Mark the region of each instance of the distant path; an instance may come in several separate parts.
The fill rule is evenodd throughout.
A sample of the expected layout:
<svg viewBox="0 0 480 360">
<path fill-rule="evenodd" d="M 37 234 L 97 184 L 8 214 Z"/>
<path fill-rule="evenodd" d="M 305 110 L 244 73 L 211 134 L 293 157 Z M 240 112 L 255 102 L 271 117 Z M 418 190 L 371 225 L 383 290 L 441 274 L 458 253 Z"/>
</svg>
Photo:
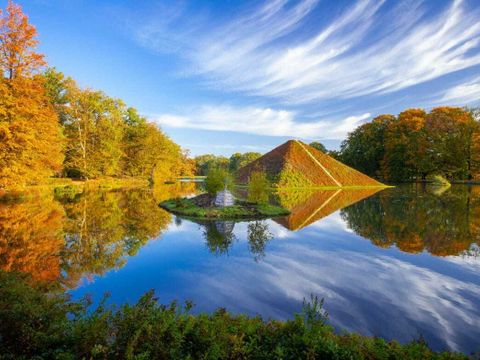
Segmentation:
<svg viewBox="0 0 480 360">
<path fill-rule="evenodd" d="M 313 156 L 310 152 L 300 141 L 296 140 L 295 140 L 302 148 L 312 159 L 330 178 L 334 181 L 337 186 L 342 187 L 342 184 L 338 181 L 337 180 L 318 160 L 317 158 Z"/>
</svg>

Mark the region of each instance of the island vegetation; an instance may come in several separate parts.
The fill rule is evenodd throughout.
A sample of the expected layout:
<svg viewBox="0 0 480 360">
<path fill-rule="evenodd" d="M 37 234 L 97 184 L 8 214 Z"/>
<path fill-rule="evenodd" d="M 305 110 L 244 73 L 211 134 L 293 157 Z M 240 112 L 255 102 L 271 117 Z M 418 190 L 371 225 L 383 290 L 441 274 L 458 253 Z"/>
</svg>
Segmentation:
<svg viewBox="0 0 480 360">
<path fill-rule="evenodd" d="M 221 308 L 211 314 L 202 313 L 193 315 L 191 302 L 180 305 L 175 302 L 165 305 L 159 303 L 153 292 L 148 292 L 133 305 L 126 304 L 118 308 L 101 303 L 98 307 L 92 309 L 88 298 L 78 302 L 69 301 L 66 295 L 59 293 L 46 293 L 39 284 L 35 285 L 24 275 L 0 271 L 0 331 L 1 336 L 0 353 L 2 359 L 164 359 L 339 359 L 467 359 L 466 355 L 446 352 L 434 353 L 421 338 L 404 345 L 376 337 L 367 337 L 349 333 L 336 334 L 327 321 L 328 316 L 322 307 L 323 302 L 315 297 L 304 303 L 303 311 L 287 321 L 270 320 L 242 315 L 234 315 Z"/>
<path fill-rule="evenodd" d="M 268 194 L 272 190 L 264 172 L 258 171 L 250 180 L 248 188 L 248 199 L 235 199 L 234 204 L 226 206 L 217 206 L 214 202 L 219 191 L 232 189 L 235 186 L 231 175 L 226 169 L 218 168 L 211 168 L 205 180 L 205 188 L 206 192 L 191 198 L 182 198 L 170 199 L 162 202 L 160 206 L 173 213 L 187 217 L 203 219 L 257 219 L 288 215 L 290 212 L 286 209 L 279 206 L 270 204 Z"/>
</svg>

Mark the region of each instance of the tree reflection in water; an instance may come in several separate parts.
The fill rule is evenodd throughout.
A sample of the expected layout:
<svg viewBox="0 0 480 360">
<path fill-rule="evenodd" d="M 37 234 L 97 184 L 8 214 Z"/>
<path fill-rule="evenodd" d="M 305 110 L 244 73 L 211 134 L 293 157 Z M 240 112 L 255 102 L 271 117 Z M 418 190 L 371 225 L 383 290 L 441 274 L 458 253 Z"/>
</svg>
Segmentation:
<svg viewBox="0 0 480 360">
<path fill-rule="evenodd" d="M 0 270 L 19 271 L 32 274 L 34 280 L 61 284 L 75 288 L 81 278 L 90 277 L 124 265 L 128 256 L 132 256 L 151 239 L 158 237 L 172 221 L 171 215 L 157 206 L 158 202 L 168 198 L 193 194 L 196 190 L 194 183 L 182 183 L 171 186 L 157 187 L 154 191 L 134 189 L 123 191 L 90 191 L 67 198 L 56 199 L 51 195 L 32 196 L 21 202 L 0 203 Z M 457 255 L 470 258 L 477 258 L 480 241 L 480 187 L 452 186 L 449 190 L 417 186 L 403 186 L 383 191 L 371 197 L 378 189 L 318 191 L 310 192 L 289 191 L 277 193 L 277 202 L 291 210 L 291 215 L 272 220 L 296 232 L 343 208 L 340 214 L 348 227 L 377 246 L 384 247 L 396 246 L 403 251 L 411 253 L 426 251 L 436 256 Z M 225 254 L 236 241 L 234 222 L 200 222 L 209 251 L 218 255 Z M 274 238 L 268 227 L 270 221 L 250 221 L 246 227 L 248 246 L 255 261 L 264 259 L 266 244 Z M 181 224 L 181 218 L 176 218 L 177 224 Z"/>
<path fill-rule="evenodd" d="M 233 221 L 207 221 L 202 223 L 204 229 L 203 234 L 206 240 L 207 247 L 211 253 L 218 255 L 226 254 L 236 239 L 235 235 L 233 231 L 235 224 Z"/>
<path fill-rule="evenodd" d="M 196 221 L 203 229 L 203 234 L 208 248 L 210 252 L 216 255 L 222 255 L 227 254 L 232 245 L 238 240 L 234 232 L 235 225 L 235 221 Z M 247 239 L 250 252 L 253 254 L 255 262 L 261 260 L 265 255 L 265 247 L 268 242 L 273 239 L 273 236 L 269 230 L 267 221 L 250 221 L 247 226 Z"/>
<path fill-rule="evenodd" d="M 377 246 L 382 247 L 389 247 L 395 244 L 400 250 L 410 253 L 418 253 L 426 250 L 431 254 L 436 256 L 459 255 L 472 249 L 472 244 L 480 244 L 480 187 L 460 186 L 454 186 L 445 191 L 438 191 L 437 187 L 419 186 L 403 186 L 382 192 L 378 196 L 372 197 L 342 210 L 341 215 L 351 229 Z"/>
<path fill-rule="evenodd" d="M 65 276 L 64 281 L 70 287 L 75 286 L 81 277 L 102 274 L 111 269 L 121 267 L 125 264 L 126 256 L 133 256 L 149 239 L 158 237 L 171 221 L 171 215 L 159 208 L 149 191 L 135 190 L 128 191 L 90 192 L 64 203 L 65 210 L 67 219 L 65 223 L 65 243 L 62 254 L 62 266 Z"/>
<path fill-rule="evenodd" d="M 249 248 L 252 254 L 254 254 L 254 258 L 257 262 L 265 257 L 265 249 L 266 245 L 269 241 L 273 239 L 273 234 L 269 230 L 267 222 L 263 221 L 255 221 L 248 224 L 248 232 L 247 230 L 248 238 Z"/>
<path fill-rule="evenodd" d="M 0 203 L 0 269 L 7 271 L 17 271 L 31 273 L 33 280 L 50 282 L 55 281 L 61 276 L 61 261 L 60 254 L 64 244 L 63 237 L 64 209 L 58 202 L 54 201 L 53 196 L 35 195 L 25 202 L 9 203 Z"/>
<path fill-rule="evenodd" d="M 0 270 L 29 272 L 34 280 L 53 283 L 57 282 L 74 288 L 82 277 L 90 277 L 124 265 L 127 257 L 135 255 L 142 246 L 151 239 L 157 237 L 167 228 L 171 221 L 171 215 L 157 206 L 158 199 L 188 195 L 195 192 L 195 184 L 182 183 L 170 186 L 156 187 L 153 192 L 148 189 L 131 189 L 123 191 L 89 191 L 69 197 L 55 199 L 52 194 L 38 194 L 17 202 L 0 202 Z"/>
</svg>

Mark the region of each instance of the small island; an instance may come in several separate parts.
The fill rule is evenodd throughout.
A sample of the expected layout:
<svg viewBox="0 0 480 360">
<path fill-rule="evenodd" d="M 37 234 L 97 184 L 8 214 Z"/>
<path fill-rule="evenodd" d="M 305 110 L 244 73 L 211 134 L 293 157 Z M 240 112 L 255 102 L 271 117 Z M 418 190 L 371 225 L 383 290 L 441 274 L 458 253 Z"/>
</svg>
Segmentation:
<svg viewBox="0 0 480 360">
<path fill-rule="evenodd" d="M 265 203 L 255 203 L 244 200 L 235 199 L 232 205 L 223 206 L 218 204 L 215 200 L 219 197 L 207 193 L 191 198 L 185 198 L 171 199 L 160 203 L 161 207 L 175 214 L 190 217 L 202 219 L 258 219 L 289 215 L 290 211 L 279 206 L 272 205 Z"/>
</svg>

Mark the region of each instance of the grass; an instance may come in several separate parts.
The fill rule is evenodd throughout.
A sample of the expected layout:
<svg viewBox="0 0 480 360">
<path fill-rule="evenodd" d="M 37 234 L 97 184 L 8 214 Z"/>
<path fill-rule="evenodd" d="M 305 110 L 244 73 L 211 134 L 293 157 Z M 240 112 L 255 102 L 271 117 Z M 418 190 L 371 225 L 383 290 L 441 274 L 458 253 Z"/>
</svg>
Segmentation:
<svg viewBox="0 0 480 360">
<path fill-rule="evenodd" d="M 245 219 L 264 218 L 289 215 L 289 211 L 281 207 L 268 204 L 255 204 L 243 201 L 237 201 L 235 205 L 223 207 L 203 207 L 196 205 L 192 199 L 180 198 L 178 199 L 171 199 L 160 203 L 161 207 L 175 214 L 193 218 L 206 219 Z"/>
<path fill-rule="evenodd" d="M 87 297 L 81 302 L 73 302 L 62 292 L 47 292 L 24 276 L 0 271 L 0 359 L 201 359 L 373 359 L 397 360 L 420 359 L 469 359 L 464 354 L 445 352 L 432 352 L 421 338 L 406 344 L 345 332 L 338 335 L 328 323 L 328 316 L 323 309 L 323 301 L 314 296 L 308 301 L 304 301 L 303 310 L 287 321 L 270 320 L 242 315 L 233 315 L 223 308 L 210 313 L 191 314 L 193 305 L 190 301 L 181 306 L 174 302 L 166 305 L 160 304 L 152 291 L 145 294 L 134 304 L 127 304 L 118 308 L 103 302 L 93 310 Z"/>
</svg>

